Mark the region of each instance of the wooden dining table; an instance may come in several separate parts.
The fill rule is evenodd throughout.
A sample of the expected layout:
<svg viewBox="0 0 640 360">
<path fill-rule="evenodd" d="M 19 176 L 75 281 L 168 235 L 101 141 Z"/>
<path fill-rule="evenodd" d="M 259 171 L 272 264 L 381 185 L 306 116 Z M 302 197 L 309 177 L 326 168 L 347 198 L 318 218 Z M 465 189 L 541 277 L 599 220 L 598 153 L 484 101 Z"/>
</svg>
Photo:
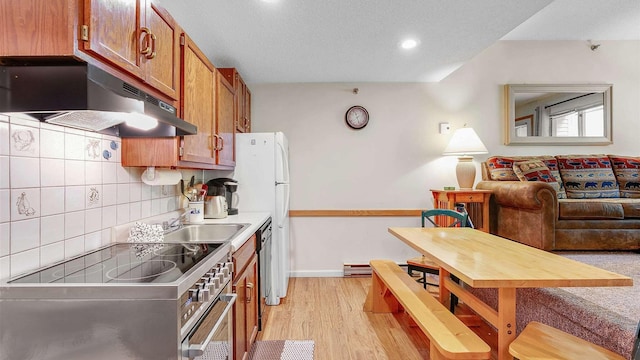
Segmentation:
<svg viewBox="0 0 640 360">
<path fill-rule="evenodd" d="M 497 352 L 499 360 L 512 359 L 508 351 L 509 344 L 516 338 L 516 288 L 580 287 L 634 286 L 631 278 L 570 259 L 471 228 L 406 228 L 392 227 L 387 230 L 408 245 L 435 262 L 440 268 L 439 285 L 440 301 L 447 306 L 452 293 L 481 317 L 496 328 L 498 341 Z M 472 294 L 466 286 L 477 288 L 496 288 L 498 292 L 498 305 L 496 310 Z M 465 286 L 452 280 L 451 275 L 457 277 Z"/>
</svg>

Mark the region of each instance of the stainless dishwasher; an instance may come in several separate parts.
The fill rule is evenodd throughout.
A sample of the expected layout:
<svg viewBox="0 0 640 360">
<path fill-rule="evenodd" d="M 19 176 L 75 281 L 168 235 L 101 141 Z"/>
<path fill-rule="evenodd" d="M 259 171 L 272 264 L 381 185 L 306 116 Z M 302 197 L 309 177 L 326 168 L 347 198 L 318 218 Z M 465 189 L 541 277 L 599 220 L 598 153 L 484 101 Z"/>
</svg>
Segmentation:
<svg viewBox="0 0 640 360">
<path fill-rule="evenodd" d="M 260 300 L 258 303 L 258 330 L 261 331 L 263 326 L 263 317 L 266 306 L 266 298 L 271 295 L 273 290 L 271 273 L 272 259 L 272 219 L 269 217 L 256 233 L 257 242 L 256 247 L 258 266 L 258 292 L 260 295 Z"/>
</svg>

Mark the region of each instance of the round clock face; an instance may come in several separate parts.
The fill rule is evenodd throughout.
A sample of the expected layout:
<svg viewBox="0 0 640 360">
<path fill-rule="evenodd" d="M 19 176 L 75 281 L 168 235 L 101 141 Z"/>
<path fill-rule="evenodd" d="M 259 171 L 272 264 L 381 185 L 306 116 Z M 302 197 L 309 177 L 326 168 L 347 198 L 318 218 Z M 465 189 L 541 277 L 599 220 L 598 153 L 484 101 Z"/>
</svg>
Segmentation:
<svg viewBox="0 0 640 360">
<path fill-rule="evenodd" d="M 353 106 L 347 110 L 345 117 L 346 122 L 351 128 L 356 129 L 360 129 L 364 128 L 367 124 L 369 120 L 369 115 L 367 111 L 364 107 L 360 106 Z"/>
</svg>

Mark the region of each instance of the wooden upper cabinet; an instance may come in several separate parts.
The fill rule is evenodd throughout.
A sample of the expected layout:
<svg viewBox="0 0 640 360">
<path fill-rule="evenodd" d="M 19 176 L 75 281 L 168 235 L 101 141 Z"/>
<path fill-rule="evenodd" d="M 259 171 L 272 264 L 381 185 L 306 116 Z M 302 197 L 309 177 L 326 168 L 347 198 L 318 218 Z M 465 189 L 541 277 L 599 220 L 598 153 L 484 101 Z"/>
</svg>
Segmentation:
<svg viewBox="0 0 640 360">
<path fill-rule="evenodd" d="M 153 5 L 150 0 L 84 0 L 84 22 L 81 28 L 82 48 L 89 53 L 104 59 L 149 84 L 164 94 L 174 99 L 178 99 L 179 91 L 179 38 L 180 32 L 175 21 L 165 10 Z"/>
<path fill-rule="evenodd" d="M 215 95 L 216 68 L 185 33 L 181 42 L 182 73 L 181 114 L 183 119 L 197 126 L 198 130 L 197 135 L 184 136 L 182 160 L 201 163 L 207 163 L 212 165 L 216 163 L 216 144 L 214 123 L 215 119 Z"/>
<path fill-rule="evenodd" d="M 1 20 L 0 25 L 0 56 L 73 56 L 75 51 L 77 8 L 71 0 L 1 0 L 0 5 Z M 76 11 L 69 11 L 76 8 Z"/>
<path fill-rule="evenodd" d="M 244 132 L 251 132 L 251 93 L 248 87 L 245 84 L 244 89 L 245 89 L 244 104 Z"/>
<path fill-rule="evenodd" d="M 84 7 L 84 27 L 81 31 L 83 41 L 83 48 L 89 52 L 98 55 L 140 78 L 144 78 L 144 72 L 142 68 L 142 42 L 143 36 L 141 28 L 146 25 L 143 18 L 145 14 L 145 0 L 125 0 L 121 1 L 101 0 L 85 0 Z"/>
<path fill-rule="evenodd" d="M 198 127 L 198 134 L 172 138 L 162 138 L 146 139 L 130 138 L 122 139 L 122 166 L 155 166 L 187 168 L 232 170 L 235 165 L 234 155 L 235 135 L 235 88 L 222 77 L 214 66 L 190 38 L 182 33 L 180 43 L 181 80 L 180 85 L 180 117 Z"/>
<path fill-rule="evenodd" d="M 217 111 L 216 124 L 217 129 L 216 131 L 218 143 L 218 154 L 217 163 L 222 165 L 235 166 L 234 150 L 235 142 L 235 121 L 236 117 L 235 96 L 235 91 L 233 87 L 225 78 L 221 73 L 217 72 L 217 102 L 216 107 Z"/>
<path fill-rule="evenodd" d="M 146 78 L 148 83 L 159 90 L 177 100 L 179 95 L 180 73 L 180 42 L 181 30 L 175 21 L 166 10 L 151 4 L 147 12 L 147 19 L 148 27 L 152 32 L 153 47 L 152 58 L 144 60 L 146 64 Z"/>
<path fill-rule="evenodd" d="M 251 126 L 251 94 L 249 89 L 237 70 L 234 68 L 220 68 L 219 70 L 224 76 L 233 86 L 235 90 L 235 99 L 234 99 L 236 110 L 235 126 L 238 132 L 250 132 Z"/>
<path fill-rule="evenodd" d="M 91 63 L 111 73 L 157 97 L 176 106 L 179 95 L 179 38 L 181 31 L 174 19 L 163 9 L 153 4 L 150 0 L 0 0 L 0 11 L 2 18 L 0 25 L 0 57 L 13 58 L 66 58 L 70 61 L 80 60 Z"/>
</svg>

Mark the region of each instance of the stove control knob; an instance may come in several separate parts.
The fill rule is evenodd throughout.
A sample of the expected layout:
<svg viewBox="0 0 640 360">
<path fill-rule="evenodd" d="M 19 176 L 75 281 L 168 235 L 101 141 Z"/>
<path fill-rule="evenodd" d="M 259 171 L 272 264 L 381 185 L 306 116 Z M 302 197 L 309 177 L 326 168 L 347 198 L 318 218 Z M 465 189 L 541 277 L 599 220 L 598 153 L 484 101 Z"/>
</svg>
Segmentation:
<svg viewBox="0 0 640 360">
<path fill-rule="evenodd" d="M 217 276 L 217 277 L 219 280 L 220 284 L 223 284 L 225 281 L 225 275 L 223 273 L 219 273 Z"/>
<path fill-rule="evenodd" d="M 202 289 L 200 292 L 200 301 L 202 302 L 206 302 L 210 300 L 210 292 L 209 288 L 205 288 L 207 289 Z"/>
<path fill-rule="evenodd" d="M 228 268 L 230 272 L 233 272 L 234 267 L 233 262 L 226 262 L 224 266 Z"/>
<path fill-rule="evenodd" d="M 216 290 L 220 288 L 221 284 L 221 282 L 219 278 L 217 277 L 216 276 L 213 280 L 213 286 L 215 290 L 216 288 Z"/>
</svg>

